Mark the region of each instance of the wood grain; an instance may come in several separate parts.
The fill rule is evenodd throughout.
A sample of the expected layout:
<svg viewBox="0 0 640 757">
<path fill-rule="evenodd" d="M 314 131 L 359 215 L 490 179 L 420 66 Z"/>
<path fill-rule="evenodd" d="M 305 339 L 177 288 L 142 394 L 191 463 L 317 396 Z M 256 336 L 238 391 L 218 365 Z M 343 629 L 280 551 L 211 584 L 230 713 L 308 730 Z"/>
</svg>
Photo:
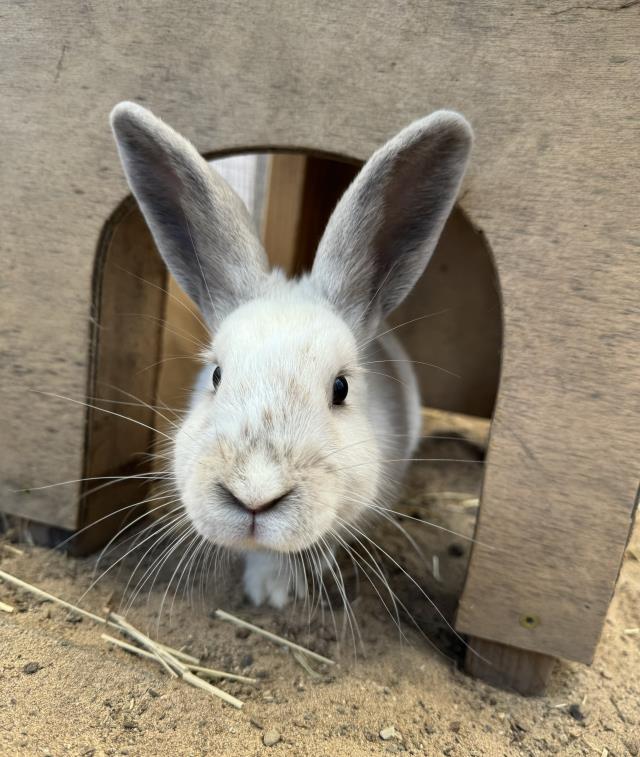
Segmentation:
<svg viewBox="0 0 640 757">
<path fill-rule="evenodd" d="M 519 649 L 494 642 L 472 637 L 469 641 L 470 647 L 467 651 L 465 659 L 465 669 L 469 674 L 495 686 L 517 692 L 526 696 L 544 696 L 556 659 L 547 655 Z"/>
<path fill-rule="evenodd" d="M 502 320 L 499 286 L 491 252 L 484 237 L 465 216 L 459 208 L 455 208 L 446 225 L 436 249 L 423 275 L 407 299 L 392 315 L 389 322 L 414 361 L 424 406 L 488 418 L 492 416 L 497 395 L 501 360 Z"/>
<path fill-rule="evenodd" d="M 268 173 L 266 203 L 262 234 L 263 242 L 272 264 L 281 268 L 288 273 L 294 273 L 298 252 L 298 240 L 301 218 L 307 161 L 307 156 L 299 154 L 280 154 L 271 156 Z"/>
<path fill-rule="evenodd" d="M 0 33 L 5 65 L 0 73 L 1 166 L 0 229 L 3 268 L 0 322 L 2 326 L 2 508 L 69 528 L 78 524 L 74 490 L 58 488 L 20 496 L 12 490 L 79 477 L 84 453 L 85 408 L 26 391 L 44 388 L 69 397 L 84 398 L 88 379 L 92 281 L 97 243 L 106 220 L 127 192 L 106 119 L 109 109 L 125 96 L 151 106 L 206 153 L 257 147 L 310 148 L 361 160 L 408 121 L 445 105 L 465 112 L 477 133 L 472 169 L 462 193 L 461 208 L 487 238 L 499 272 L 504 321 L 502 369 L 477 537 L 503 551 L 474 550 L 458 621 L 459 628 L 487 639 L 582 661 L 591 660 L 615 583 L 638 489 L 636 456 L 640 443 L 640 383 L 637 360 L 640 324 L 636 285 L 640 277 L 640 102 L 635 95 L 640 74 L 640 6 L 608 2 L 590 8 L 568 3 L 428 2 L 402 8 L 393 2 L 300 4 L 286 2 L 231 4 L 169 1 L 120 4 L 63 1 L 53 4 L 7 4 Z M 540 617 L 533 630 L 519 625 L 525 613 Z"/>
<path fill-rule="evenodd" d="M 87 418 L 83 477 L 87 480 L 80 485 L 78 528 L 85 529 L 72 545 L 78 553 L 91 552 L 113 535 L 125 520 L 131 521 L 136 514 L 131 508 L 123 509 L 145 499 L 148 489 L 145 480 L 134 479 L 118 482 L 117 477 L 143 474 L 151 469 L 146 456 L 156 440 L 156 414 L 154 410 L 158 371 L 154 369 L 162 355 L 163 327 L 167 273 L 140 212 L 133 202 L 126 202 L 108 225 L 97 253 L 93 308 L 92 355 L 87 394 Z M 106 514 L 121 510 L 112 517 L 105 518 Z"/>
</svg>

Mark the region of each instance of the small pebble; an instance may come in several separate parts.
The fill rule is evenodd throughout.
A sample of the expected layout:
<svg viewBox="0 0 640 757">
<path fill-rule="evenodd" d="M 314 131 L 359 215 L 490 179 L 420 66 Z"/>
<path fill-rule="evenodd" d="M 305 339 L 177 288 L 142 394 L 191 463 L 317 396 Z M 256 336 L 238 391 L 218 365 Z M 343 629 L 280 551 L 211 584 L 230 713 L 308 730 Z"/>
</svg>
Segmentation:
<svg viewBox="0 0 640 757">
<path fill-rule="evenodd" d="M 256 718 L 251 718 L 250 721 L 251 725 L 255 727 L 260 730 L 263 730 L 264 726 L 262 722 Z"/>
<path fill-rule="evenodd" d="M 66 622 L 74 624 L 82 623 L 83 619 L 82 615 L 73 611 L 70 611 L 66 618 Z"/>
<path fill-rule="evenodd" d="M 263 744 L 269 747 L 273 746 L 278 743 L 281 739 L 281 734 L 277 731 L 273 729 L 268 729 L 263 735 Z"/>
<path fill-rule="evenodd" d="M 28 674 L 33 674 L 39 671 L 43 667 L 37 662 L 28 662 L 23 668 L 23 673 Z"/>
<path fill-rule="evenodd" d="M 569 706 L 568 711 L 569 715 L 576 721 L 583 721 L 585 718 L 585 716 L 581 709 L 579 704 L 575 703 Z"/>
<path fill-rule="evenodd" d="M 459 721 L 454 721 L 449 724 L 449 730 L 454 733 L 459 733 L 461 726 L 461 722 Z"/>
<path fill-rule="evenodd" d="M 398 735 L 394 726 L 389 726 L 380 730 L 379 735 L 382 740 L 389 740 L 398 736 Z"/>
<path fill-rule="evenodd" d="M 245 628 L 238 628 L 235 633 L 236 638 L 243 639 L 247 639 L 250 634 L 251 633 L 249 629 Z"/>
<path fill-rule="evenodd" d="M 247 653 L 241 658 L 240 662 L 240 666 L 243 668 L 247 668 L 251 666 L 253 664 L 254 660 L 253 656 L 251 653 Z"/>
</svg>

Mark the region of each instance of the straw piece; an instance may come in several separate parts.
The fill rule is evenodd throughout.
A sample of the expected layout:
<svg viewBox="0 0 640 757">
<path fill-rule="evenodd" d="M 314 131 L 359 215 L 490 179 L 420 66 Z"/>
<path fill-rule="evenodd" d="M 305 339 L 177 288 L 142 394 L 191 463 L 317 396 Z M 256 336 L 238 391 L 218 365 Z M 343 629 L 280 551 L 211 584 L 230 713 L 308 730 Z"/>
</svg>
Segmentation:
<svg viewBox="0 0 640 757">
<path fill-rule="evenodd" d="M 632 628 L 627 628 L 623 630 L 624 635 L 634 636 L 635 635 L 640 635 L 640 627 L 636 627 Z"/>
<path fill-rule="evenodd" d="M 13 545 L 6 543 L 2 545 L 5 550 L 17 556 L 24 556 L 25 552 L 22 550 L 13 546 Z"/>
<path fill-rule="evenodd" d="M 164 650 L 148 637 L 133 627 L 122 617 L 113 613 L 109 616 L 124 630 L 143 645 L 148 651 L 153 652 L 166 668 L 171 669 L 172 675 L 176 675 L 195 687 L 205 690 L 238 709 L 243 708 L 243 702 L 224 691 L 201 679 L 190 671 L 188 667 L 177 659 L 170 653 Z"/>
<path fill-rule="evenodd" d="M 182 673 L 182 678 L 193 686 L 204 690 L 218 697 L 224 701 L 238 709 L 242 708 L 244 703 L 240 700 L 236 698 L 224 691 L 202 679 L 187 669 L 186 671 Z"/>
<path fill-rule="evenodd" d="M 140 656 L 158 661 L 157 656 L 147 650 L 111 636 L 107 634 L 101 634 L 101 638 L 108 643 Z"/>
<path fill-rule="evenodd" d="M 221 678 L 246 683 L 254 684 L 258 683 L 258 679 L 217 670 L 197 665 L 187 664 L 187 667 L 193 672 L 202 675 L 217 678 Z"/>
<path fill-rule="evenodd" d="M 163 643 L 155 642 L 156 646 L 157 646 L 170 654 L 175 657 L 191 665 L 199 665 L 200 659 L 182 651 L 174 648 Z"/>
<path fill-rule="evenodd" d="M 441 582 L 440 566 L 439 561 L 439 556 L 434 554 L 432 557 L 432 575 L 436 581 Z"/>
<path fill-rule="evenodd" d="M 219 618 L 248 629 L 277 643 L 298 651 L 325 664 L 334 665 L 334 661 L 316 653 L 304 647 L 263 629 L 222 610 L 219 609 L 215 611 L 215 615 Z"/>
<path fill-rule="evenodd" d="M 295 661 L 313 678 L 318 679 L 322 678 L 322 675 L 316 671 L 310 666 L 308 661 L 306 655 L 292 648 L 291 653 Z"/>
<path fill-rule="evenodd" d="M 258 682 L 257 679 L 208 668 L 197 665 L 187 664 L 187 668 L 192 672 L 217 678 L 221 678 L 246 683 L 254 684 Z M 101 637 L 108 643 L 117 646 L 130 652 L 146 658 L 158 661 L 158 659 L 152 652 L 106 634 L 101 634 Z"/>
<path fill-rule="evenodd" d="M 92 620 L 101 624 L 107 624 L 108 620 L 95 614 L 78 607 L 60 598 L 34 586 L 0 569 L 0 579 L 25 590 L 32 594 L 49 600 Z"/>
<path fill-rule="evenodd" d="M 142 645 L 146 649 L 150 652 L 172 677 L 177 677 L 178 673 L 175 669 L 179 663 L 172 659 L 166 659 L 171 657 L 168 653 L 159 648 L 154 641 L 131 625 L 123 617 L 111 612 L 109 618 L 112 618 L 118 626 Z M 173 666 L 172 662 L 177 663 Z"/>
<path fill-rule="evenodd" d="M 0 602 L 0 610 L 6 613 L 13 613 L 15 609 L 14 607 L 1 601 Z"/>
</svg>

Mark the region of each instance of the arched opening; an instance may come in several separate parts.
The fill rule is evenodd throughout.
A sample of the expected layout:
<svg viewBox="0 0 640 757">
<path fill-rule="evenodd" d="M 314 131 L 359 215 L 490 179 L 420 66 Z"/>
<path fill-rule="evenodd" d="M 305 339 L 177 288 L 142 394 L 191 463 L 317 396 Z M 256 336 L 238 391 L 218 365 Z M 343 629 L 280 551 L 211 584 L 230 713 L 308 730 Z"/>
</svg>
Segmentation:
<svg viewBox="0 0 640 757">
<path fill-rule="evenodd" d="M 443 607 L 462 588 L 468 555 L 466 538 L 472 538 L 483 466 L 455 466 L 456 459 L 482 462 L 498 386 L 501 339 L 501 310 L 495 269 L 487 242 L 458 207 L 448 221 L 436 251 L 422 279 L 390 321 L 415 362 L 424 404 L 423 419 L 425 438 L 418 457 L 451 460 L 451 464 L 414 467 L 406 495 L 392 519 L 430 556 L 428 566 L 414 561 L 409 567 L 433 583 L 430 589 Z M 136 205 L 128 198 L 110 219 L 101 238 L 95 269 L 92 356 L 88 395 L 91 406 L 87 419 L 85 477 L 100 479 L 97 486 L 89 480 L 84 491 L 81 526 L 97 523 L 87 530 L 77 549 L 87 553 L 110 538 L 134 512 L 123 508 L 145 500 L 149 488 L 150 452 L 162 446 L 163 435 L 171 433 L 172 411 L 184 409 L 199 366 L 196 357 L 207 336 L 192 304 L 167 273 Z M 256 221 L 272 263 L 295 275 L 309 268 L 328 217 L 359 168 L 359 163 L 331 156 L 286 152 L 261 152 L 224 160 L 216 166 L 244 199 Z M 425 520 L 454 531 L 464 538 L 442 538 L 443 531 L 424 529 Z M 409 606 L 424 605 L 411 595 L 416 586 L 405 584 Z M 445 500 L 456 505 L 451 513 L 437 510 Z M 434 506 L 434 488 L 447 495 Z M 386 543 L 399 538 L 392 528 L 384 537 Z M 140 477 L 120 482 L 115 478 L 133 474 Z M 423 621 L 439 625 L 436 615 Z M 122 509 L 121 515 L 105 516 Z"/>
</svg>

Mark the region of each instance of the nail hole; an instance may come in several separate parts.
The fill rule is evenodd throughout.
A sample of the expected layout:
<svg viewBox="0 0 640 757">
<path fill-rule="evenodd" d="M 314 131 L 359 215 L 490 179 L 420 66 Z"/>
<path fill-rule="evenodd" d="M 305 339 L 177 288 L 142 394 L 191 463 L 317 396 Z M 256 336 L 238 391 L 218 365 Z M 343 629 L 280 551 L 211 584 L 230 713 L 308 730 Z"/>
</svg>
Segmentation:
<svg viewBox="0 0 640 757">
<path fill-rule="evenodd" d="M 527 629 L 532 629 L 538 626 L 540 621 L 538 616 L 531 614 L 527 614 L 520 617 L 520 625 Z"/>
</svg>

